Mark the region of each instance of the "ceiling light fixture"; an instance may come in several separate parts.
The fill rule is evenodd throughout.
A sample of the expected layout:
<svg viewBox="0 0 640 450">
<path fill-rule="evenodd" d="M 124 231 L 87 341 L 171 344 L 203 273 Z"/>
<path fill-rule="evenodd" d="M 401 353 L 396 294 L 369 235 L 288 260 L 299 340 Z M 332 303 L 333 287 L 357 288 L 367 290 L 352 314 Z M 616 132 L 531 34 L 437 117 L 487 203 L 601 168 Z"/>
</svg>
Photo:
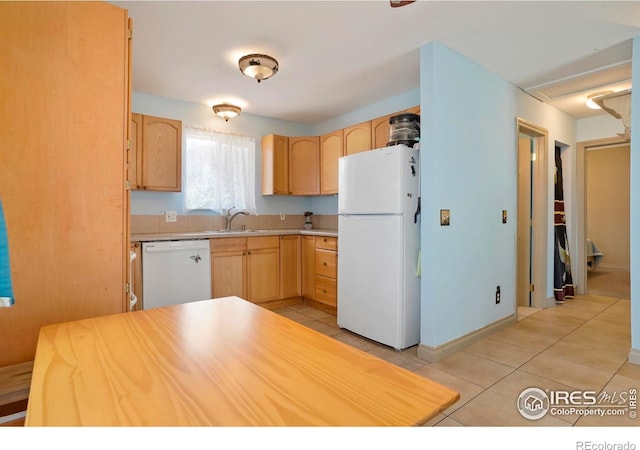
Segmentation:
<svg viewBox="0 0 640 450">
<path fill-rule="evenodd" d="M 599 97 L 613 93 L 613 91 L 602 91 L 591 94 L 587 97 L 586 106 L 593 110 L 601 109 L 600 105 L 594 102 L 595 98 Z"/>
<path fill-rule="evenodd" d="M 258 83 L 271 77 L 277 73 L 279 68 L 278 60 L 270 56 L 261 54 L 250 54 L 240 58 L 238 62 L 241 72 L 245 75 L 256 79 Z"/>
<path fill-rule="evenodd" d="M 223 104 L 219 104 L 212 107 L 214 113 L 218 116 L 222 118 L 226 121 L 230 118 L 234 118 L 238 116 L 241 112 L 241 108 L 237 106 L 230 104 L 225 103 Z"/>
</svg>

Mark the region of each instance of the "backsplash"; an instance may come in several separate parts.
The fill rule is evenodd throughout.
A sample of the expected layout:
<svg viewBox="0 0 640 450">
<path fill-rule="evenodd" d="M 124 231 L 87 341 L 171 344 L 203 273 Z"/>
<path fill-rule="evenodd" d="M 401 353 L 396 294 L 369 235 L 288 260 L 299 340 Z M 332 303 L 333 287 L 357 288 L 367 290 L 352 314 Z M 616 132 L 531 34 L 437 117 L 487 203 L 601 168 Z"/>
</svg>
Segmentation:
<svg viewBox="0 0 640 450">
<path fill-rule="evenodd" d="M 130 220 L 130 230 L 131 234 L 154 233 L 174 233 L 208 231 L 223 229 L 226 225 L 224 216 L 204 215 L 177 215 L 177 222 L 166 222 L 164 215 L 131 215 Z M 284 220 L 280 220 L 280 215 L 254 215 L 248 216 L 240 215 L 233 219 L 232 229 L 241 229 L 243 224 L 248 229 L 304 229 L 304 215 L 286 215 Z M 338 215 L 313 215 L 312 219 L 313 229 L 329 229 L 336 230 L 338 226 Z"/>
</svg>

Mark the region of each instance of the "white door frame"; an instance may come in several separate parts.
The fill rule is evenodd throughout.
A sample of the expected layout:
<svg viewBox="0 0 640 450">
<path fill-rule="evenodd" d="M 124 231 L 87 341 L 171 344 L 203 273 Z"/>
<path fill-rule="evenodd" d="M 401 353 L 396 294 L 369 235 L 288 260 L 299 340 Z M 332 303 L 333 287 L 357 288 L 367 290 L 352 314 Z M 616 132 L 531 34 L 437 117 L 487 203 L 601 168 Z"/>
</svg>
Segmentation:
<svg viewBox="0 0 640 450">
<path fill-rule="evenodd" d="M 548 306 L 547 295 L 547 279 L 548 215 L 549 204 L 548 197 L 548 130 L 517 117 L 516 123 L 517 129 L 514 149 L 518 150 L 518 141 L 521 134 L 533 137 L 536 157 L 533 163 L 533 197 L 532 206 L 533 210 L 532 229 L 533 246 L 531 257 L 531 267 L 533 290 L 531 300 L 531 306 L 535 308 L 544 308 Z M 516 232 L 516 265 L 517 263 L 517 230 Z M 514 295 L 515 306 L 517 311 L 517 300 Z"/>
<path fill-rule="evenodd" d="M 618 145 L 629 145 L 629 139 L 618 136 L 614 137 L 579 142 L 577 143 L 576 164 L 576 210 L 577 224 L 576 228 L 577 234 L 576 239 L 576 260 L 577 268 L 572 266 L 572 271 L 575 270 L 574 284 L 577 284 L 577 294 L 586 294 L 587 280 L 586 235 L 586 222 L 587 218 L 586 205 L 586 151 L 590 148 Z"/>
</svg>

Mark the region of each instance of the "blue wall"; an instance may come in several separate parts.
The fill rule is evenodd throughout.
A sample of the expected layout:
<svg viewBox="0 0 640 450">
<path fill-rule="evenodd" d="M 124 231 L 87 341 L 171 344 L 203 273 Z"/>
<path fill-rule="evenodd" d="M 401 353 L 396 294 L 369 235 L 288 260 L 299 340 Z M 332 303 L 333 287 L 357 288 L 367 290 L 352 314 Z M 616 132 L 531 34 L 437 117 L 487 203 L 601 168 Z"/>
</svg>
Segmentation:
<svg viewBox="0 0 640 450">
<path fill-rule="evenodd" d="M 434 348 L 477 330 L 515 313 L 517 171 L 516 118 L 521 118 L 549 130 L 548 173 L 553 173 L 553 145 L 556 140 L 575 149 L 576 122 L 572 117 L 534 99 L 482 67 L 436 42 L 421 47 L 421 133 L 422 213 L 421 344 Z M 553 241 L 549 238 L 548 251 L 547 297 L 552 297 Z M 551 175 L 548 188 L 548 237 L 552 236 L 553 179 Z M 439 226 L 439 209 L 451 209 L 450 227 Z M 496 286 L 501 286 L 501 304 L 495 305 Z M 508 210 L 509 218 L 507 225 L 501 222 L 501 210 Z M 571 164 L 567 169 L 570 177 Z"/>
</svg>

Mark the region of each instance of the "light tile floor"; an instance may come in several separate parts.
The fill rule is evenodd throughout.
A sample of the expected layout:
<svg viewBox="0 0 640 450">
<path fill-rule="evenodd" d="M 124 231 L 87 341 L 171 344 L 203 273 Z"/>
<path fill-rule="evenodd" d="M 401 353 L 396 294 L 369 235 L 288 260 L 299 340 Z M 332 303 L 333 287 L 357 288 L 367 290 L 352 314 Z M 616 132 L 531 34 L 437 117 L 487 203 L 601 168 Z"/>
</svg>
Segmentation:
<svg viewBox="0 0 640 450">
<path fill-rule="evenodd" d="M 601 296 L 578 296 L 562 305 L 542 310 L 531 308 L 519 308 L 517 323 L 469 346 L 438 362 L 431 363 L 417 357 L 417 346 L 399 352 L 338 327 L 335 316 L 303 304 L 279 308 L 276 312 L 313 329 L 423 376 L 448 386 L 460 392 L 460 400 L 430 421 L 429 426 L 640 426 L 640 419 L 631 419 L 628 414 L 608 417 L 548 414 L 538 421 L 527 420 L 517 411 L 516 400 L 525 388 L 536 387 L 545 390 L 593 390 L 599 393 L 618 393 L 640 387 L 640 366 L 631 364 L 627 360 L 630 347 L 630 300 Z"/>
</svg>

